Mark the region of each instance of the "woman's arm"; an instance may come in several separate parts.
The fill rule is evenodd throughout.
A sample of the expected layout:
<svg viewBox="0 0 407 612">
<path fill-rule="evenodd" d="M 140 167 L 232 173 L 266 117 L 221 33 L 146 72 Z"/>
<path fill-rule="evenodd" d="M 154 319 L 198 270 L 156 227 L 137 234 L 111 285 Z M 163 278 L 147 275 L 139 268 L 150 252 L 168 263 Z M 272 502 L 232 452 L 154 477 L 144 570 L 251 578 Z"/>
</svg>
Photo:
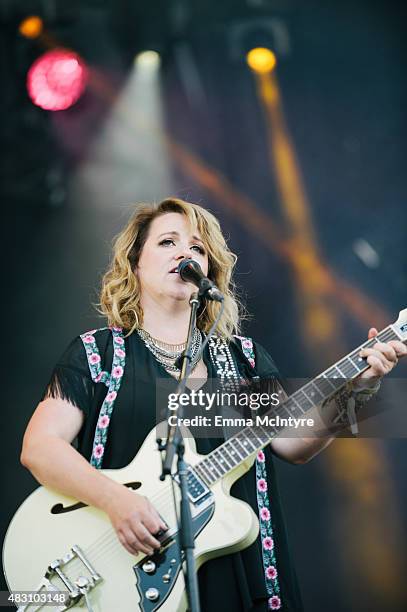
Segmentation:
<svg viewBox="0 0 407 612">
<path fill-rule="evenodd" d="M 150 554 L 161 544 L 151 535 L 167 528 L 155 509 L 146 498 L 113 481 L 89 464 L 71 444 L 78 434 L 83 424 L 84 419 L 83 412 L 78 408 L 65 400 L 53 398 L 47 398 L 39 404 L 30 421 L 24 436 L 21 461 L 40 483 L 102 510 L 108 514 L 122 544 L 132 555 L 140 551 Z"/>
<path fill-rule="evenodd" d="M 338 412 L 337 400 L 334 398 L 321 408 L 311 409 L 306 417 L 314 420 L 314 431 L 327 433 L 321 437 L 307 437 L 307 431 L 298 431 L 298 437 L 283 437 L 284 433 L 271 441 L 271 446 L 274 453 L 282 459 L 295 464 L 302 464 L 307 462 L 327 447 L 336 437 L 328 434 L 329 425 L 334 419 Z M 391 341 L 386 343 L 378 342 L 371 348 L 361 350 L 360 356 L 365 357 L 370 367 L 354 380 L 355 391 L 368 387 L 379 378 L 389 373 L 398 362 L 399 358 L 407 355 L 407 347 L 400 341 Z M 379 332 L 374 328 L 370 328 L 367 339 L 373 338 Z M 323 419 L 321 414 L 323 411 Z"/>
</svg>

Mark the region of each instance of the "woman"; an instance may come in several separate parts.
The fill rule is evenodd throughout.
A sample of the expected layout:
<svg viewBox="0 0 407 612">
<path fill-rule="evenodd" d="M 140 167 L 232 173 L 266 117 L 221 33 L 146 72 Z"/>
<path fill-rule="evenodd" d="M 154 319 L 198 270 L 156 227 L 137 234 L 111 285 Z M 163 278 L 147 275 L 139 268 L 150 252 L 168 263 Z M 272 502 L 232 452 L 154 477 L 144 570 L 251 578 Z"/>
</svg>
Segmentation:
<svg viewBox="0 0 407 612">
<path fill-rule="evenodd" d="M 239 330 L 239 310 L 231 278 L 236 258 L 228 248 L 217 221 L 210 213 L 199 206 L 176 199 L 167 199 L 157 205 L 140 205 L 116 241 L 113 261 L 104 278 L 100 305 L 110 325 L 125 330 L 126 366 L 116 395 L 114 412 L 103 415 L 103 427 L 110 424 L 106 443 L 96 445 L 95 430 L 102 425 L 99 412 L 107 393 L 101 372 L 92 381 L 92 363 L 87 359 L 86 342 L 96 342 L 93 354 L 96 367 L 99 357 L 105 371 L 109 371 L 117 352 L 113 355 L 111 331 L 106 328 L 73 341 L 58 363 L 47 389 L 28 426 L 24 439 L 21 461 L 41 483 L 103 510 L 108 516 L 122 545 L 133 555 L 140 551 L 149 555 L 160 545 L 156 535 L 167 528 L 153 505 L 145 498 L 112 481 L 94 467 L 121 468 L 132 460 L 146 436 L 155 424 L 155 381 L 178 376 L 175 360 L 184 348 L 190 313 L 189 299 L 195 288 L 181 279 L 175 270 L 184 257 L 196 260 L 225 296 L 225 308 L 216 332 L 227 344 L 237 377 L 247 379 L 257 375 L 265 379 L 275 379 L 278 375 L 274 362 L 259 344 L 254 344 L 252 357 L 248 359 L 241 342 L 233 337 Z M 223 610 L 227 606 L 236 611 L 277 609 L 302 610 L 294 569 L 290 560 L 272 461 L 272 453 L 292 463 L 304 463 L 326 446 L 331 439 L 279 438 L 273 440 L 258 459 L 263 462 L 271 504 L 271 518 L 263 508 L 261 519 L 268 520 L 271 536 L 266 547 L 260 538 L 242 552 L 209 561 L 198 571 L 202 610 Z M 194 360 L 189 386 L 199 387 L 218 375 L 213 355 L 207 346 L 201 359 L 196 361 L 203 335 L 208 332 L 218 312 L 219 305 L 208 301 L 199 311 L 194 339 Z M 378 343 L 364 353 L 370 366 L 361 377 L 363 383 L 389 372 L 406 349 L 402 343 L 393 342 L 386 344 Z M 235 483 L 231 494 L 246 501 L 258 512 L 255 467 Z M 217 444 L 212 439 L 197 439 L 198 452 L 207 453 Z M 267 567 L 263 568 L 264 548 L 268 547 Z M 78 451 L 70 444 L 78 437 Z M 373 337 L 377 332 L 371 329 L 368 337 Z"/>
</svg>

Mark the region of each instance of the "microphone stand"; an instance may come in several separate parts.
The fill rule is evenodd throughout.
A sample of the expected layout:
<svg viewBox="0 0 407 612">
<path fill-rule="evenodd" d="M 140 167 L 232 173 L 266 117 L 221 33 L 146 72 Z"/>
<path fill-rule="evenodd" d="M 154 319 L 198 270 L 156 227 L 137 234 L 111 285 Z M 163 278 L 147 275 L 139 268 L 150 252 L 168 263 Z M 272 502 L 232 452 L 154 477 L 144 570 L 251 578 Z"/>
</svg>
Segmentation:
<svg viewBox="0 0 407 612">
<path fill-rule="evenodd" d="M 186 567 L 184 577 L 190 612 L 200 612 L 200 607 L 197 574 L 193 550 L 195 547 L 192 517 L 188 494 L 187 465 L 184 459 L 185 446 L 179 425 L 172 425 L 168 424 L 167 440 L 164 448 L 158 440 L 159 450 L 165 450 L 162 472 L 160 479 L 164 480 L 168 474 L 171 477 L 173 463 L 175 454 L 177 455 L 177 469 L 179 480 L 181 498 L 180 503 L 180 551 L 185 553 Z M 190 300 L 191 309 L 186 347 L 180 359 L 182 363 L 176 392 L 178 396 L 185 392 L 187 381 L 191 371 L 192 349 L 192 337 L 196 322 L 197 311 L 200 304 L 200 299 L 197 293 L 193 293 Z M 176 413 L 177 419 L 182 418 L 183 406 L 178 406 Z"/>
</svg>

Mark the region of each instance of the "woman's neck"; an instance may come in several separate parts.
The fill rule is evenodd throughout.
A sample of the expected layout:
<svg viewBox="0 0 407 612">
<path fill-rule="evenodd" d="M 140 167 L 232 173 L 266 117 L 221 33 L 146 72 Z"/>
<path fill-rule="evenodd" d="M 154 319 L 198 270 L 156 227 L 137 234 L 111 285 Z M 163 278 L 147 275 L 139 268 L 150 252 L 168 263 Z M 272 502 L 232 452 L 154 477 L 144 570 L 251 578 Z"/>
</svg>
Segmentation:
<svg viewBox="0 0 407 612">
<path fill-rule="evenodd" d="M 142 327 L 153 337 L 169 344 L 180 344 L 186 341 L 190 315 L 190 308 L 188 303 L 177 304 L 173 304 L 158 303 L 154 301 L 148 300 L 148 303 L 142 304 L 143 310 L 143 323 Z"/>
</svg>

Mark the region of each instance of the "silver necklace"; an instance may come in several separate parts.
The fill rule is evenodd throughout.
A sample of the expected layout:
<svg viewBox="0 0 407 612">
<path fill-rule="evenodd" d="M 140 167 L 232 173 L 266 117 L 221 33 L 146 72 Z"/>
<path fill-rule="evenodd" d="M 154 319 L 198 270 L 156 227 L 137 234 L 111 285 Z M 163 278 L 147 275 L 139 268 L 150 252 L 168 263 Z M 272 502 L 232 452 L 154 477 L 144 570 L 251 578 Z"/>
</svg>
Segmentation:
<svg viewBox="0 0 407 612">
<path fill-rule="evenodd" d="M 155 358 L 167 371 L 178 372 L 181 370 L 174 364 L 184 351 L 187 343 L 171 345 L 153 337 L 145 329 L 137 329 L 138 334 L 146 346 L 151 352 Z M 195 368 L 197 364 L 202 343 L 202 336 L 198 328 L 196 326 L 193 332 L 192 347 L 191 371 Z"/>
</svg>

